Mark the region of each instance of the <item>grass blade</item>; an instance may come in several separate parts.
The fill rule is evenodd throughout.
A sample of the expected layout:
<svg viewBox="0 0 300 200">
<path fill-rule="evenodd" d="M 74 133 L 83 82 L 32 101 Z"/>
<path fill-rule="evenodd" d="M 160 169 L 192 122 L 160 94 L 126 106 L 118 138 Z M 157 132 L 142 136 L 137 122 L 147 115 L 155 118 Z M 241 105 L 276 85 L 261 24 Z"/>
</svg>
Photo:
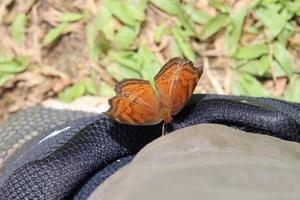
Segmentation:
<svg viewBox="0 0 300 200">
<path fill-rule="evenodd" d="M 228 21 L 229 18 L 227 14 L 219 14 L 208 21 L 205 25 L 201 33 L 200 38 L 202 40 L 206 40 L 210 37 L 216 33 L 222 28 L 227 25 Z"/>
</svg>

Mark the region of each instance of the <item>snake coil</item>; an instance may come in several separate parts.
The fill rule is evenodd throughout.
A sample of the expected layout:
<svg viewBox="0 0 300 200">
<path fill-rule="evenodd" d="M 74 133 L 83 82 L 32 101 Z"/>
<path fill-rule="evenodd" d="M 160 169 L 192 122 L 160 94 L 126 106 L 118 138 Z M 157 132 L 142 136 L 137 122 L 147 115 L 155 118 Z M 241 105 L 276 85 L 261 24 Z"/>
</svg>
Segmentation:
<svg viewBox="0 0 300 200">
<path fill-rule="evenodd" d="M 99 115 L 89 118 L 89 123 L 79 126 L 77 121 L 67 126 L 69 127 L 56 136 L 35 144 L 32 148 L 21 156 L 12 167 L 3 182 L 0 191 L 0 199 L 8 200 L 13 199 L 62 199 L 70 196 L 75 188 L 77 188 L 91 176 L 116 160 L 123 157 L 136 154 L 140 149 L 153 140 L 161 136 L 162 124 L 151 126 L 131 126 L 119 124 L 115 122 L 103 115 Z M 213 123 L 224 124 L 233 127 L 262 134 L 267 134 L 284 139 L 299 142 L 300 140 L 300 105 L 278 100 L 262 98 L 238 97 L 211 95 L 194 95 L 185 108 L 175 118 L 172 125 L 173 130 L 178 129 L 197 124 L 206 123 Z"/>
</svg>

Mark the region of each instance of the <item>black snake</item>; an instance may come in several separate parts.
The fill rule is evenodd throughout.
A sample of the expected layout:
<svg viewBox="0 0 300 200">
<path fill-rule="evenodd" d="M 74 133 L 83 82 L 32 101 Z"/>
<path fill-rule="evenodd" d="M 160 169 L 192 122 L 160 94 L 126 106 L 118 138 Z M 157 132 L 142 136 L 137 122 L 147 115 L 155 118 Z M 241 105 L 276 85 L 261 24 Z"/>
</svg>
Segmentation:
<svg viewBox="0 0 300 200">
<path fill-rule="evenodd" d="M 10 168 L 8 173 L 3 177 L 2 184 L 0 191 L 0 199 L 58 199 L 69 198 L 74 195 L 74 190 L 76 190 L 94 174 L 99 171 L 112 162 L 123 157 L 136 154 L 140 149 L 153 140 L 162 135 L 162 124 L 151 126 L 135 126 L 123 125 L 113 121 L 106 116 L 102 115 L 88 117 L 60 127 L 65 134 L 59 134 L 36 144 L 16 161 Z M 267 134 L 287 140 L 300 142 L 300 104 L 265 98 L 236 97 L 230 96 L 208 95 L 194 95 L 186 106 L 174 119 L 172 125 L 168 127 L 170 132 L 174 130 L 197 124 L 206 123 L 214 123 L 223 124 L 244 130 L 263 134 Z"/>
</svg>

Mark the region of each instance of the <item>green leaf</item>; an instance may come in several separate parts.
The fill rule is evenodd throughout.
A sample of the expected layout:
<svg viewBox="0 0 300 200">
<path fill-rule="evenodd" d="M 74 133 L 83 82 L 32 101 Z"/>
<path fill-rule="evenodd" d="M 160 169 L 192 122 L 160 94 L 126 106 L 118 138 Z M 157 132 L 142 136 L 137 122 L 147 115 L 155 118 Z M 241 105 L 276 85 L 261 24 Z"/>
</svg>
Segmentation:
<svg viewBox="0 0 300 200">
<path fill-rule="evenodd" d="M 135 57 L 136 55 L 136 53 L 135 52 L 127 51 L 121 52 L 123 51 L 118 52 L 114 51 L 110 51 L 109 53 L 109 57 L 113 59 L 114 61 L 127 68 L 137 72 L 141 69 L 141 66 L 138 65 Z"/>
<path fill-rule="evenodd" d="M 192 61 L 195 61 L 195 54 L 189 42 L 188 38 L 184 37 L 184 36 L 180 28 L 178 27 L 177 29 L 176 27 L 172 29 L 172 33 L 176 41 L 182 52 L 185 57 Z"/>
<path fill-rule="evenodd" d="M 243 72 L 245 72 L 255 76 L 265 76 L 269 69 L 270 65 L 268 60 L 268 56 L 262 56 L 260 59 L 256 60 L 252 60 L 238 67 L 238 71 Z"/>
<path fill-rule="evenodd" d="M 83 80 L 84 88 L 85 86 L 85 91 L 89 94 L 95 95 L 96 93 L 96 88 L 94 83 L 92 79 L 91 78 L 87 78 Z"/>
<path fill-rule="evenodd" d="M 286 9 L 284 9 L 279 13 L 273 8 L 269 6 L 270 7 L 260 8 L 256 9 L 254 12 L 255 16 L 267 27 L 266 33 L 269 41 L 273 40 L 283 29 L 288 21 L 292 17 L 294 17 L 289 13 L 288 13 Z"/>
<path fill-rule="evenodd" d="M 154 40 L 156 43 L 160 43 L 161 40 L 166 31 L 167 27 L 166 28 L 165 24 L 162 24 L 157 27 L 156 28 L 154 32 Z"/>
<path fill-rule="evenodd" d="M 290 23 L 287 23 L 285 27 L 278 36 L 278 40 L 283 44 L 286 45 L 288 41 L 293 35 L 295 31 L 295 30 L 294 26 Z"/>
<path fill-rule="evenodd" d="M 196 23 L 203 25 L 207 24 L 212 17 L 203 11 L 195 9 L 192 4 L 187 4 L 184 8 L 186 12 L 190 17 L 192 21 L 193 20 Z"/>
<path fill-rule="evenodd" d="M 80 82 L 76 83 L 72 86 L 66 89 L 58 95 L 58 99 L 64 102 L 70 102 L 84 95 L 85 91 L 85 87 L 83 82 L 82 81 L 78 81 Z"/>
<path fill-rule="evenodd" d="M 18 44 L 22 43 L 24 36 L 26 26 L 27 22 L 27 16 L 23 13 L 17 15 L 16 16 L 13 21 L 10 28 L 11 33 L 12 37 L 16 42 Z"/>
<path fill-rule="evenodd" d="M 258 6 L 261 2 L 261 0 L 252 0 L 250 8 L 251 7 L 253 9 L 257 7 L 258 7 Z"/>
<path fill-rule="evenodd" d="M 101 54 L 107 54 L 108 52 L 111 48 L 113 46 L 110 41 L 106 38 L 105 34 L 101 31 L 98 31 L 95 38 L 95 48 L 99 50 Z"/>
<path fill-rule="evenodd" d="M 95 27 L 94 27 L 96 32 L 100 30 L 106 35 L 104 36 L 110 40 L 113 40 L 114 38 L 115 27 L 114 29 L 115 24 L 112 13 L 111 12 L 106 6 L 102 5 L 101 5 L 94 19 L 94 21 L 93 23 Z"/>
<path fill-rule="evenodd" d="M 258 28 L 254 26 L 249 26 L 246 31 L 251 34 L 258 34 L 259 32 Z"/>
<path fill-rule="evenodd" d="M 285 99 L 292 102 L 296 102 L 300 103 L 300 76 L 298 75 L 293 75 L 291 78 L 287 91 L 286 96 L 285 94 Z"/>
<path fill-rule="evenodd" d="M 209 0 L 209 5 L 216 9 L 216 10 L 220 10 L 219 11 L 224 13 L 228 13 L 230 9 L 229 8 L 226 4 L 221 2 L 217 0 Z"/>
<path fill-rule="evenodd" d="M 110 9 L 110 10 L 113 14 L 115 16 L 122 22 L 130 26 L 134 26 L 136 23 L 135 19 L 131 17 L 131 16 L 129 13 L 128 7 L 126 6 L 125 5 L 123 2 L 115 0 L 105 0 L 103 1 L 105 6 Z"/>
<path fill-rule="evenodd" d="M 12 60 L 13 58 L 11 56 L 5 55 L 1 55 L 4 53 L 0 52 L 1 53 L 0 56 L 0 63 L 4 62 L 8 62 Z"/>
<path fill-rule="evenodd" d="M 281 43 L 279 42 L 275 42 L 273 48 L 273 54 L 274 58 L 278 61 L 281 67 L 286 73 L 289 77 L 291 77 L 293 70 L 292 63 L 290 59 L 290 55 L 288 51 L 285 46 Z"/>
<path fill-rule="evenodd" d="M 246 94 L 246 92 L 243 87 L 242 87 L 238 81 L 234 81 L 232 86 L 231 89 L 231 94 L 238 96 L 241 96 Z"/>
<path fill-rule="evenodd" d="M 261 7 L 266 8 L 278 13 L 282 10 L 284 6 L 283 4 L 278 2 L 279 1 L 281 0 L 262 0 L 261 3 Z"/>
<path fill-rule="evenodd" d="M 97 61 L 99 54 L 100 56 L 101 49 L 96 47 L 95 43 L 96 33 L 94 26 L 92 24 L 88 24 L 86 28 L 87 45 L 89 59 L 95 62 L 96 61 Z"/>
<path fill-rule="evenodd" d="M 50 29 L 46 35 L 45 36 L 43 40 L 43 44 L 45 45 L 49 45 L 50 44 L 60 37 L 63 33 L 68 24 L 67 23 L 63 23 L 54 28 Z"/>
<path fill-rule="evenodd" d="M 146 8 L 145 4 L 146 5 L 143 1 L 139 4 L 138 5 L 134 5 L 132 2 L 130 5 L 130 2 L 115 0 L 104 0 L 105 7 L 106 6 L 107 6 L 113 14 L 113 15 L 117 17 L 120 21 L 129 26 L 136 26 L 138 22 L 139 21 L 143 21 L 144 19 L 144 9 Z"/>
<path fill-rule="evenodd" d="M 0 88 L 2 86 L 15 75 L 11 74 L 0 74 Z"/>
<path fill-rule="evenodd" d="M 255 6 L 268 6 L 268 4 L 273 4 L 281 0 L 254 0 L 251 5 L 252 7 Z"/>
<path fill-rule="evenodd" d="M 299 52 L 300 50 L 300 42 L 299 42 L 295 44 L 295 49 L 296 47 Z"/>
<path fill-rule="evenodd" d="M 134 18 L 136 20 L 141 22 L 145 20 L 145 11 L 147 7 L 147 1 L 149 0 L 141 0 L 135 1 L 137 0 L 131 0 L 129 1 L 127 0 L 127 3 L 125 3 L 128 7 L 129 12 L 133 19 Z"/>
<path fill-rule="evenodd" d="M 154 88 L 154 77 L 158 72 L 160 68 L 160 65 L 156 58 L 156 56 L 147 48 L 145 44 L 142 44 L 139 49 L 138 52 L 138 65 L 140 66 L 141 70 L 142 78 L 149 81 Z"/>
<path fill-rule="evenodd" d="M 176 0 L 168 1 L 170 0 L 151 0 L 152 3 L 157 7 L 167 13 L 171 15 L 177 16 L 178 21 L 176 21 L 177 25 L 184 27 L 185 31 L 191 36 L 197 37 L 197 34 L 195 30 L 195 26 L 192 20 L 190 20 L 190 18 L 188 14 L 185 10 L 183 6 L 181 6 L 180 1 Z"/>
<path fill-rule="evenodd" d="M 1 62 L 0 63 L 0 73 L 17 73 L 21 72 L 25 70 L 29 63 L 29 61 L 28 59 L 24 57 L 19 57 L 21 58 L 16 58 L 9 60 Z"/>
<path fill-rule="evenodd" d="M 181 12 L 180 1 L 178 0 L 171 0 L 173 1 L 167 0 L 151 0 L 151 4 L 152 3 L 157 7 L 163 11 L 171 15 L 176 15 Z"/>
<path fill-rule="evenodd" d="M 182 51 L 181 50 L 178 44 L 174 38 L 172 36 L 170 39 L 170 46 L 169 44 L 170 52 L 172 57 L 183 57 Z"/>
<path fill-rule="evenodd" d="M 87 23 L 89 20 L 91 16 L 91 15 L 90 11 L 86 8 L 85 7 L 82 11 L 82 18 L 83 22 Z"/>
<path fill-rule="evenodd" d="M 178 13 L 177 16 L 178 21 L 176 21 L 176 25 L 179 27 L 183 27 L 183 29 L 185 33 L 188 37 L 198 37 L 198 35 L 196 31 L 195 30 L 195 25 L 192 20 L 191 21 L 189 16 L 183 8 L 184 7 L 179 7 L 181 8 L 181 12 Z"/>
<path fill-rule="evenodd" d="M 115 39 L 114 38 L 115 33 L 114 22 L 113 16 L 111 12 L 107 7 L 102 4 L 97 12 L 95 17 L 92 23 L 89 23 L 86 27 L 86 31 L 87 43 L 89 59 L 95 62 L 97 61 L 100 56 L 106 55 L 109 50 L 113 47 L 111 40 Z"/>
<path fill-rule="evenodd" d="M 86 28 L 87 47 L 88 51 L 89 59 L 92 61 L 96 62 L 101 55 L 106 54 L 110 50 L 111 46 L 111 42 L 106 38 L 105 34 L 101 31 L 96 31 L 94 26 L 92 24 L 88 24 Z"/>
<path fill-rule="evenodd" d="M 206 40 L 210 37 L 216 33 L 222 28 L 227 25 L 229 19 L 227 14 L 220 14 L 210 19 L 205 25 L 201 33 L 200 38 L 202 40 Z"/>
<path fill-rule="evenodd" d="M 272 69 L 273 68 L 275 72 L 275 76 L 278 77 L 282 77 L 286 76 L 286 74 L 283 70 L 279 63 L 274 59 L 273 58 L 271 64 L 272 62 L 272 68 L 271 68 L 270 68 L 268 73 L 270 77 L 272 74 Z"/>
<path fill-rule="evenodd" d="M 262 96 L 268 96 L 268 92 L 264 89 L 260 82 L 254 77 L 248 74 L 242 73 L 236 73 L 237 78 L 238 77 L 234 84 L 232 88 L 232 93 L 235 95 L 242 95 L 259 97 Z"/>
<path fill-rule="evenodd" d="M 101 81 L 99 87 L 99 93 L 101 96 L 105 96 L 110 97 L 115 95 L 115 92 L 113 88 L 109 85 L 103 81 Z"/>
<path fill-rule="evenodd" d="M 245 8 L 242 9 L 237 12 L 237 13 L 232 16 L 231 17 L 231 23 L 227 26 L 224 37 L 224 51 L 226 55 L 232 55 L 236 50 L 239 44 L 239 41 L 241 36 L 244 20 L 246 16 L 247 12 L 247 9 Z"/>
<path fill-rule="evenodd" d="M 260 57 L 260 56 L 268 54 L 268 47 L 267 45 L 263 43 L 264 44 L 258 44 L 246 46 L 238 48 L 234 55 L 233 56 L 238 59 L 254 59 Z"/>
<path fill-rule="evenodd" d="M 119 30 L 115 35 L 115 37 L 113 41 L 115 45 L 122 49 L 129 49 L 130 47 L 133 43 L 137 36 L 139 32 L 139 26 L 135 27 L 137 28 L 133 28 L 126 26 L 122 26 Z"/>
<path fill-rule="evenodd" d="M 295 0 L 293 1 L 283 1 L 283 3 L 284 3 L 286 7 L 289 12 L 295 15 L 298 15 L 299 17 L 300 13 L 300 2 Z"/>
<path fill-rule="evenodd" d="M 116 63 L 113 64 L 107 68 L 107 72 L 108 72 L 110 76 L 112 76 L 115 80 L 120 81 L 126 78 L 141 78 L 140 74 L 139 73 L 121 65 Z"/>
<path fill-rule="evenodd" d="M 60 15 L 59 21 L 62 22 L 73 22 L 81 20 L 83 16 L 81 13 L 71 12 L 66 12 L 68 13 L 64 13 L 61 17 Z"/>
</svg>

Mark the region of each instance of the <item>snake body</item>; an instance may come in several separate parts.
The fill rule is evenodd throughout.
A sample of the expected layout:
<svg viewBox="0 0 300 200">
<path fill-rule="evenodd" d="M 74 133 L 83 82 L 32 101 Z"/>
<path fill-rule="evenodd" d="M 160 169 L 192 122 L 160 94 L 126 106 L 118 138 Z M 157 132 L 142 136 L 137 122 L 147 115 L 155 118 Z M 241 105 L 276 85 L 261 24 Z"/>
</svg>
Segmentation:
<svg viewBox="0 0 300 200">
<path fill-rule="evenodd" d="M 61 199 L 69 197 L 74 189 L 83 183 L 86 179 L 112 162 L 123 157 L 136 154 L 140 149 L 153 140 L 161 136 L 162 132 L 162 124 L 150 126 L 132 126 L 120 124 L 103 115 L 89 117 L 89 122 L 78 127 L 78 121 L 69 125 L 71 127 L 63 132 L 64 134 L 46 140 L 33 146 L 29 151 L 22 156 L 5 176 L 0 189 L 0 199 Z M 197 124 L 206 123 L 214 123 L 223 124 L 240 129 L 262 134 L 267 134 L 284 139 L 299 142 L 300 140 L 300 105 L 272 99 L 243 97 L 238 99 L 229 96 L 207 95 L 194 95 L 185 108 L 175 117 L 171 126 L 169 132 L 178 129 Z"/>
</svg>

